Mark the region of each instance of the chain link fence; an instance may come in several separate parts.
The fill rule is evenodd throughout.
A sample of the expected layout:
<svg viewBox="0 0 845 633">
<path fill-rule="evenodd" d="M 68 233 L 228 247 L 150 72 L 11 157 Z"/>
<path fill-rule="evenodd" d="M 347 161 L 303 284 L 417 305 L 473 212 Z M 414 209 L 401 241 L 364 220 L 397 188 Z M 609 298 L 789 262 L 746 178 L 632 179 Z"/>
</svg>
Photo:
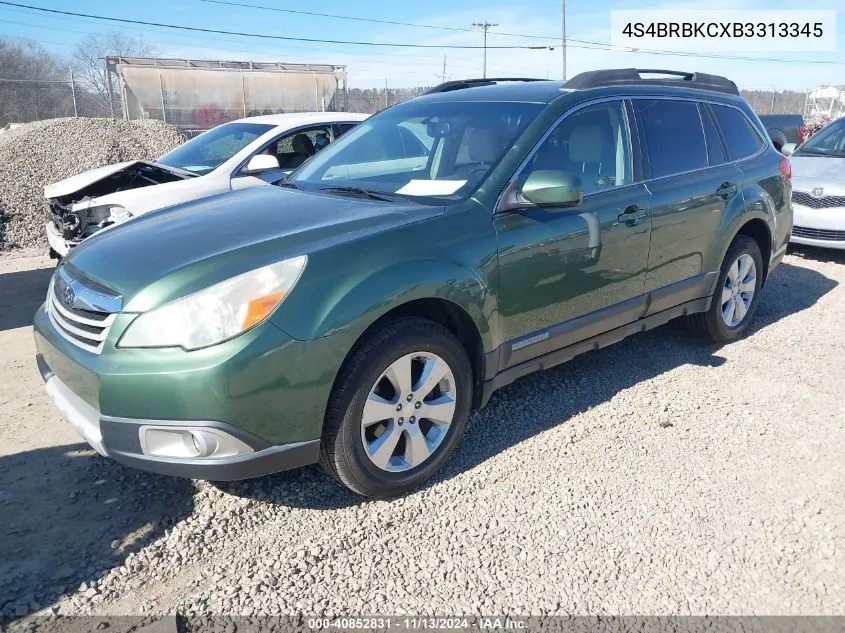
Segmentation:
<svg viewBox="0 0 845 633">
<path fill-rule="evenodd" d="M 380 89 L 349 89 L 348 94 L 336 93 L 329 110 L 356 112 L 371 114 L 421 95 L 429 88 L 421 86 L 420 88 Z"/>
<path fill-rule="evenodd" d="M 64 117 L 124 117 L 124 107 L 117 87 L 113 92 L 113 103 L 109 104 L 109 97 L 100 95 L 82 82 L 69 80 L 36 80 L 0 79 L 0 128 L 12 123 L 24 123 L 45 119 Z M 375 89 L 339 88 L 325 107 L 326 111 L 346 111 L 372 114 L 423 94 L 428 88 L 385 88 Z M 784 114 L 807 113 L 808 93 L 803 91 L 743 90 L 742 94 L 759 114 Z M 166 111 L 151 109 L 146 113 L 148 118 L 156 118 L 184 127 L 197 127 L 207 129 L 231 119 L 243 116 L 243 110 L 229 111 L 222 105 L 209 104 L 203 107 L 201 121 L 197 120 L 197 108 L 188 113 L 190 121 L 169 106 Z M 247 110 L 246 115 L 275 114 L 283 110 Z M 837 115 L 845 114 L 837 108 Z"/>
<path fill-rule="evenodd" d="M 124 105 L 121 100 L 119 90 L 115 88 L 113 102 L 109 104 L 109 97 L 99 95 L 83 82 L 68 80 L 40 80 L 0 79 L 0 128 L 12 123 L 26 123 L 39 120 L 64 117 L 107 117 L 124 118 Z M 428 88 L 370 89 L 354 89 L 345 90 L 341 88 L 335 92 L 330 102 L 324 105 L 327 111 L 345 111 L 371 114 L 421 95 Z M 230 111 L 222 105 L 209 104 L 203 107 L 201 120 L 197 120 L 196 108 L 184 116 L 171 107 L 164 111 L 160 108 L 148 110 L 147 116 L 185 127 L 198 127 L 205 129 L 244 115 L 243 110 Z M 254 110 L 247 109 L 246 116 L 279 113 L 270 109 Z"/>
<path fill-rule="evenodd" d="M 67 80 L 36 80 L 0 79 L 0 128 L 12 123 L 25 123 L 39 120 L 64 117 L 122 117 L 122 109 L 119 102 L 109 105 L 108 98 L 103 98 L 87 88 L 82 82 Z"/>
</svg>

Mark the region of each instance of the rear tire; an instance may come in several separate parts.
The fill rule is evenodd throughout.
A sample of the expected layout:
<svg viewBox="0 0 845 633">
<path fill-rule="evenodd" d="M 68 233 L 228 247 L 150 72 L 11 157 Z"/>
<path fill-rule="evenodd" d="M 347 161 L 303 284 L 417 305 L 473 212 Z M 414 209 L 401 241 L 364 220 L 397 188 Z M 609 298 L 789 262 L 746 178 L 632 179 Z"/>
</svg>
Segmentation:
<svg viewBox="0 0 845 633">
<path fill-rule="evenodd" d="M 705 312 L 691 315 L 688 322 L 692 330 L 713 342 L 729 342 L 744 336 L 755 314 L 759 300 L 764 270 L 759 246 L 756 241 L 745 235 L 738 235 L 731 244 L 723 262 L 709 309 Z"/>
<path fill-rule="evenodd" d="M 461 342 L 442 325 L 419 318 L 404 318 L 386 324 L 369 335 L 347 362 L 333 389 L 327 409 L 320 458 L 321 465 L 342 484 L 358 494 L 373 497 L 394 496 L 409 490 L 432 476 L 442 467 L 456 447 L 466 427 L 472 400 L 472 369 Z"/>
</svg>

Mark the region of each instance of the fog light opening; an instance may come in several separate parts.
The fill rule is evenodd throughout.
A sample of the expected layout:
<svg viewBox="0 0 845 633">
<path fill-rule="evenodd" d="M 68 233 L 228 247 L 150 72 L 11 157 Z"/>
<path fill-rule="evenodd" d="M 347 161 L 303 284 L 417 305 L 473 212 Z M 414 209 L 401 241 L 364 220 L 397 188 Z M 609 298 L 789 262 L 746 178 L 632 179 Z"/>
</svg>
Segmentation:
<svg viewBox="0 0 845 633">
<path fill-rule="evenodd" d="M 201 431 L 191 431 L 186 433 L 190 436 L 191 446 L 195 452 L 195 456 L 202 458 L 207 457 L 215 453 L 218 445 L 215 435 Z"/>
<path fill-rule="evenodd" d="M 252 453 L 253 449 L 240 440 L 220 430 L 211 428 L 190 428 L 170 426 L 166 427 L 160 426 L 145 425 L 139 429 L 141 449 L 143 454 L 164 458 L 187 459 L 215 459 L 233 457 Z"/>
</svg>

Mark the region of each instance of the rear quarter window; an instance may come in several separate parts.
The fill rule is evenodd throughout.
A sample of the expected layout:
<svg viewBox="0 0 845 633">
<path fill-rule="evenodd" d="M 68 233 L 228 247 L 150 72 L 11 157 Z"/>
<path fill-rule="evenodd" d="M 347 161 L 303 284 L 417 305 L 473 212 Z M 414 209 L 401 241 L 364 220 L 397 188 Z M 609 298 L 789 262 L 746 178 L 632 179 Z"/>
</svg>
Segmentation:
<svg viewBox="0 0 845 633">
<path fill-rule="evenodd" d="M 708 166 L 708 157 L 697 104 L 691 101 L 656 100 L 634 100 L 634 105 L 637 111 L 647 156 L 651 178 L 658 178 L 703 168 Z"/>
<path fill-rule="evenodd" d="M 757 153 L 764 145 L 763 140 L 745 115 L 739 110 L 733 107 L 711 104 L 711 108 L 717 123 L 722 131 L 722 135 L 727 145 L 727 150 L 731 160 L 739 160 Z"/>
</svg>

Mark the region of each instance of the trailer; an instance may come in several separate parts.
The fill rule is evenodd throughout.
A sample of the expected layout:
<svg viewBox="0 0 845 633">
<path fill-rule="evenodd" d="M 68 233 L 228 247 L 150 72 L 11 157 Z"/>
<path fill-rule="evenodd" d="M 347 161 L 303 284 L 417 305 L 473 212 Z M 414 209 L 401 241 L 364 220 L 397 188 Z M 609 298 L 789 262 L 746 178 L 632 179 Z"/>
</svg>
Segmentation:
<svg viewBox="0 0 845 633">
<path fill-rule="evenodd" d="M 292 112 L 326 111 L 331 103 L 334 109 L 347 110 L 347 66 L 326 64 L 303 64 L 276 62 L 234 61 L 110 56 L 105 58 L 107 83 L 112 93 L 110 101 L 114 112 L 116 99 L 125 119 L 158 119 L 187 131 L 208 129 L 224 122 L 247 116 Z"/>
</svg>

